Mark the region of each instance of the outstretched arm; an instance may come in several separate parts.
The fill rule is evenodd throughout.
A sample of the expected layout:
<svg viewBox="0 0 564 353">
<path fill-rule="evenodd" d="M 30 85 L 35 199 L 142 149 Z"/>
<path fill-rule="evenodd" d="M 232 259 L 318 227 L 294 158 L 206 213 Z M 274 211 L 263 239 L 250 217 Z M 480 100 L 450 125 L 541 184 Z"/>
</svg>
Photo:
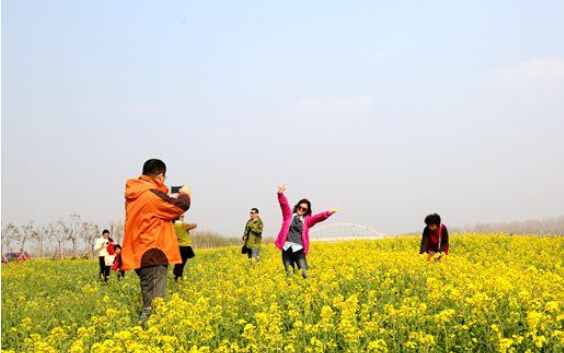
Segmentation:
<svg viewBox="0 0 564 353">
<path fill-rule="evenodd" d="M 169 220 L 175 220 L 181 215 L 189 209 L 191 201 L 189 194 L 180 191 L 180 195 L 177 197 L 172 197 L 161 191 L 156 189 L 149 190 L 156 196 L 153 203 L 154 210 L 156 217 Z"/>
<path fill-rule="evenodd" d="M 186 222 L 184 225 L 186 230 L 188 230 L 186 231 L 192 230 L 197 228 L 197 224 L 195 223 L 190 223 L 186 224 Z"/>
<path fill-rule="evenodd" d="M 335 205 L 331 210 L 327 211 L 314 215 L 309 219 L 309 224 L 307 226 L 312 227 L 319 222 L 321 222 L 325 220 L 338 211 L 338 209 Z"/>
<path fill-rule="evenodd" d="M 279 187 L 278 188 L 278 199 L 281 209 L 284 221 L 285 220 L 291 218 L 291 210 L 287 199 L 284 194 L 285 189 L 286 191 L 286 187 L 287 186 L 283 185 Z"/>
</svg>

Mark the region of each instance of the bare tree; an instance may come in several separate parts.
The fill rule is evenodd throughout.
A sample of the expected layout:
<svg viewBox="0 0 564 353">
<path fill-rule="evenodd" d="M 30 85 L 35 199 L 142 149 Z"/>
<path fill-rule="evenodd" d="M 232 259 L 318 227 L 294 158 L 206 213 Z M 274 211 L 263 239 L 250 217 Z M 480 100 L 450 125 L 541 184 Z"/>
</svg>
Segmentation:
<svg viewBox="0 0 564 353">
<path fill-rule="evenodd" d="M 48 225 L 49 231 L 49 236 L 56 241 L 58 245 L 56 257 L 60 259 L 63 257 L 63 248 L 64 242 L 67 237 L 65 229 L 66 227 L 62 221 L 59 221 L 55 224 L 51 223 Z"/>
<path fill-rule="evenodd" d="M 49 235 L 48 233 L 49 231 L 48 227 L 44 226 L 43 226 L 36 228 L 33 234 L 32 238 L 37 241 L 37 246 L 40 259 L 45 257 L 45 239 L 47 239 Z"/>
<path fill-rule="evenodd" d="M 84 242 L 88 247 L 89 245 L 89 249 L 88 249 L 91 254 L 91 256 L 94 256 L 94 247 L 100 232 L 98 225 L 91 223 L 84 222 L 82 226 L 82 229 L 81 236 Z"/>
<path fill-rule="evenodd" d="M 123 240 L 124 230 L 124 225 L 122 221 L 117 221 L 113 220 L 108 222 L 110 229 L 111 236 L 116 244 L 121 244 L 122 238 Z"/>
<path fill-rule="evenodd" d="M 6 248 L 8 248 L 3 251 L 6 252 L 10 252 L 12 251 L 11 244 L 16 241 L 20 238 L 20 231 L 18 227 L 12 223 L 8 223 L 5 227 L 2 228 L 2 246 Z"/>
<path fill-rule="evenodd" d="M 25 245 L 27 240 L 29 239 L 33 239 L 36 235 L 37 231 L 35 227 L 35 225 L 33 221 L 31 221 L 21 226 L 20 237 L 19 239 L 21 244 L 21 248 L 22 254 L 25 250 Z"/>
<path fill-rule="evenodd" d="M 73 258 L 77 257 L 78 249 L 79 234 L 81 233 L 82 229 L 83 222 L 81 220 L 80 215 L 76 214 L 70 214 L 68 222 L 62 221 L 59 222 L 61 230 L 65 235 L 67 240 L 70 240 L 72 244 L 72 254 L 71 252 Z"/>
</svg>

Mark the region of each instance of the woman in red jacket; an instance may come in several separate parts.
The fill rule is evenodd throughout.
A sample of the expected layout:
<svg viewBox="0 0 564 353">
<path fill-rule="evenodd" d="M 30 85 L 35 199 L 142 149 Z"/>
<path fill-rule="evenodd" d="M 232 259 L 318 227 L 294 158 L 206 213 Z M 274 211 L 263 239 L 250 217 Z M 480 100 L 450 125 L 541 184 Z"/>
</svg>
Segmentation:
<svg viewBox="0 0 564 353">
<path fill-rule="evenodd" d="M 447 228 L 444 224 L 441 223 L 441 218 L 437 213 L 428 215 L 425 219 L 426 226 L 423 231 L 420 249 L 420 254 L 428 253 L 429 257 L 429 261 L 435 254 L 440 258 L 444 255 L 442 254 L 448 255 L 449 251 L 449 236 Z"/>
</svg>

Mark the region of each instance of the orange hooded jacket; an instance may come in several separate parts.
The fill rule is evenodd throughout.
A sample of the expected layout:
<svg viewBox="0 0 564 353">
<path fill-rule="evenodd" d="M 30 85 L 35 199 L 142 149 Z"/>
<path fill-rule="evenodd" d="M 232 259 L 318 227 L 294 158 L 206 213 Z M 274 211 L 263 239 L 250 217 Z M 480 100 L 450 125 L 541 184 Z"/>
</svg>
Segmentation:
<svg viewBox="0 0 564 353">
<path fill-rule="evenodd" d="M 125 205 L 126 210 L 125 231 L 122 252 L 123 270 L 137 269 L 144 267 L 182 263 L 176 236 L 173 225 L 173 221 L 186 211 L 190 206 L 190 198 L 184 194 L 176 198 L 169 196 L 167 187 L 159 181 L 147 176 L 143 175 L 137 179 L 131 179 L 126 182 Z"/>
</svg>

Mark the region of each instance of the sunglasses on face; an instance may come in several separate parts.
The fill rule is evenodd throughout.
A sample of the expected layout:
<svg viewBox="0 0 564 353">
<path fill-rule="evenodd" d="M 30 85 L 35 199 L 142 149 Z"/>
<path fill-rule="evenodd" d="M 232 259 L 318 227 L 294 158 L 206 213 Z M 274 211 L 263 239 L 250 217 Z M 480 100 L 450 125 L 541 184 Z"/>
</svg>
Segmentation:
<svg viewBox="0 0 564 353">
<path fill-rule="evenodd" d="M 297 209 L 297 210 L 306 212 L 308 209 L 307 207 L 298 206 Z"/>
</svg>

